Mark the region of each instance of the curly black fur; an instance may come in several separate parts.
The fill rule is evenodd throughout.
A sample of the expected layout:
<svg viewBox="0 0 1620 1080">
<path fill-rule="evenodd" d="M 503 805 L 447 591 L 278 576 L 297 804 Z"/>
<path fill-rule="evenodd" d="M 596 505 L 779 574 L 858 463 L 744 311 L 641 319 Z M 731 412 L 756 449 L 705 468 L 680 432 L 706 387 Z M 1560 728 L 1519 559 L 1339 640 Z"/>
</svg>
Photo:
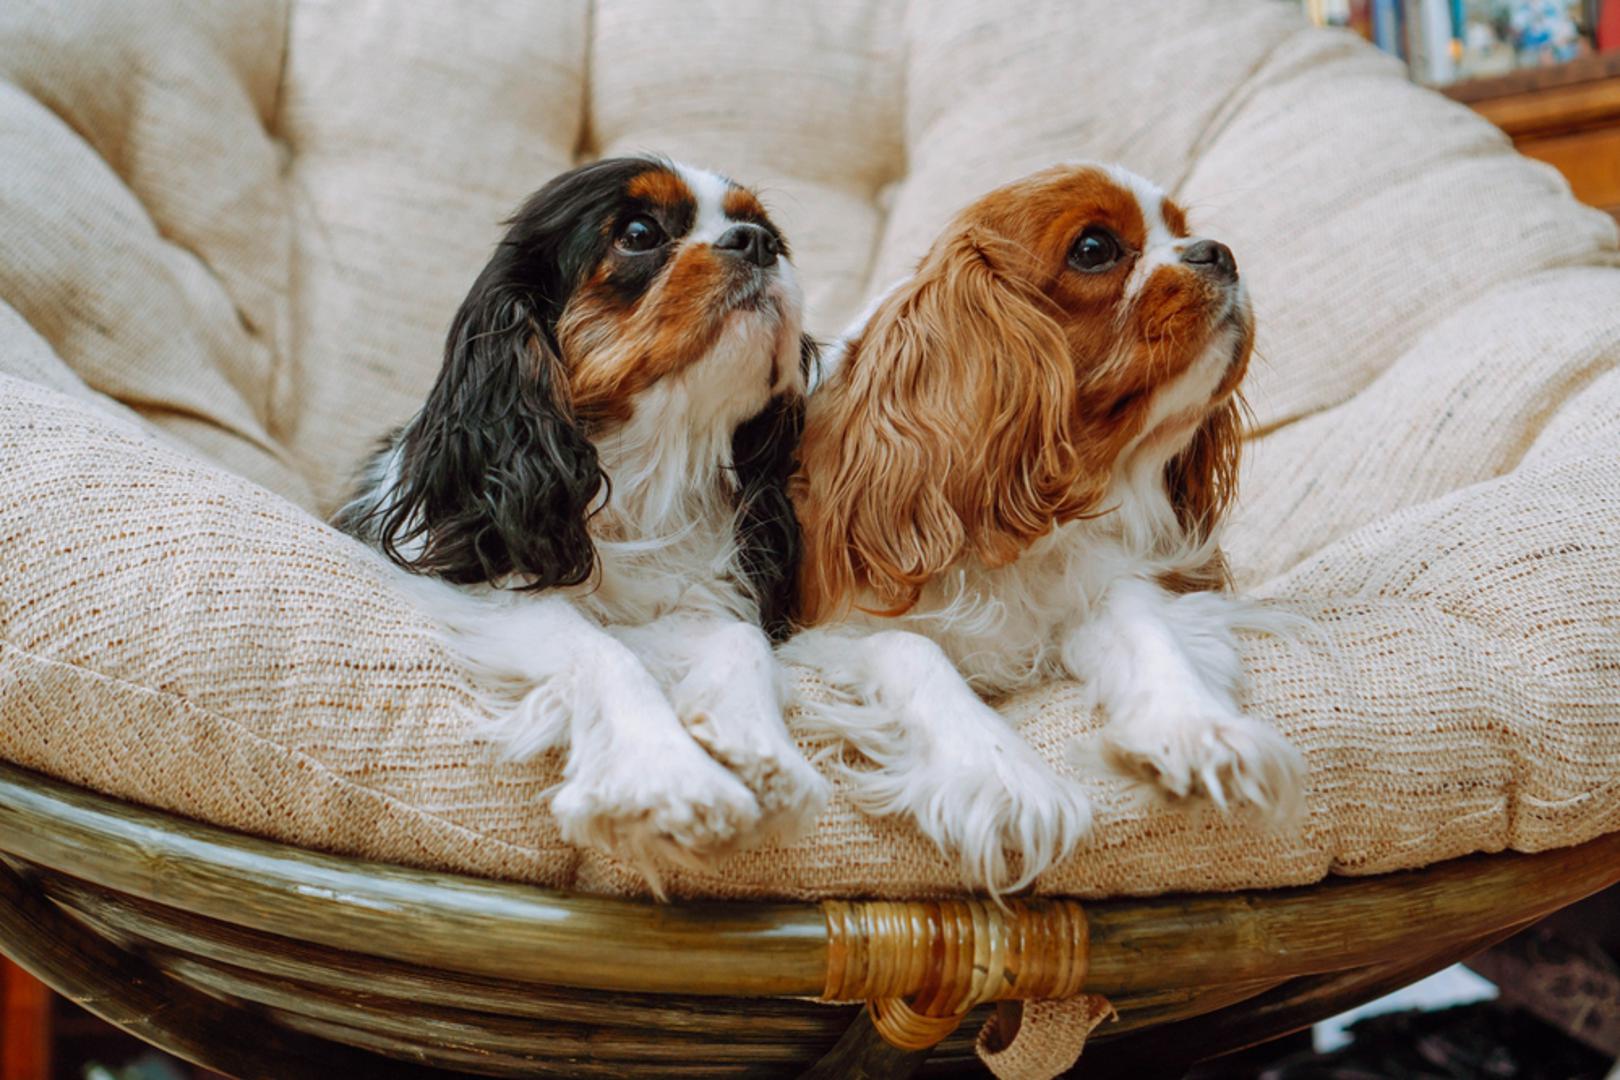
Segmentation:
<svg viewBox="0 0 1620 1080">
<path fill-rule="evenodd" d="M 805 402 L 798 394 L 775 396 L 760 414 L 741 425 L 733 435 L 732 447 L 740 513 L 738 523 L 739 563 L 757 601 L 761 626 L 773 641 L 783 641 L 791 632 L 796 611 L 796 587 L 801 551 L 800 531 L 787 486 L 797 466 L 797 451 L 804 424 Z M 807 335 L 801 339 L 801 367 L 807 376 L 819 353 L 815 344 Z"/>
<path fill-rule="evenodd" d="M 541 189 L 507 222 L 509 229 L 457 312 L 447 338 L 444 365 L 421 411 L 374 455 L 365 469 L 369 482 L 334 519 L 334 525 L 377 545 L 401 567 L 461 584 L 493 583 L 513 574 L 527 590 L 582 584 L 594 574 L 596 556 L 588 531 L 589 515 L 606 500 L 608 484 L 586 430 L 571 409 L 555 328 L 568 298 L 605 255 L 608 230 L 630 181 L 646 170 L 668 166 L 654 159 L 610 159 L 564 174 Z M 741 565 L 768 633 L 779 639 L 789 632 L 799 557 L 799 530 L 787 492 L 803 422 L 803 400 L 796 395 L 779 397 L 734 433 L 732 442 Z M 801 365 L 808 372 L 818 352 L 807 336 L 801 345 Z M 392 477 L 383 475 L 396 454 Z"/>
<path fill-rule="evenodd" d="M 337 519 L 338 526 L 375 541 L 392 560 L 410 570 L 462 584 L 488 582 L 519 574 L 529 590 L 580 584 L 592 576 L 596 557 L 586 526 L 607 485 L 593 446 L 571 408 L 555 330 L 568 296 L 601 259 L 609 241 L 602 224 L 613 218 L 629 180 L 661 165 L 652 159 L 609 159 L 563 174 L 541 189 L 507 222 L 509 229 L 456 314 L 447 338 L 444 364 L 421 412 L 399 433 L 397 484 L 374 505 L 351 504 Z"/>
</svg>

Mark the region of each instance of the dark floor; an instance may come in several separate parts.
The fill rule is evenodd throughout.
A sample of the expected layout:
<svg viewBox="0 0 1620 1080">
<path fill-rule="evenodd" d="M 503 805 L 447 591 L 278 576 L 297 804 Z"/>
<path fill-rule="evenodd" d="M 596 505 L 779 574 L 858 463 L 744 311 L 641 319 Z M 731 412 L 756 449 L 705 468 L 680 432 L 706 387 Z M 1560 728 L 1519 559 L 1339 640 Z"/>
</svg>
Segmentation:
<svg viewBox="0 0 1620 1080">
<path fill-rule="evenodd" d="M 1333 1054 L 1313 1054 L 1309 1032 L 1226 1059 L 1220 1059 L 1193 1070 L 1187 1080 L 1604 1080 L 1615 1062 L 1525 1012 L 1493 1001 L 1435 1012 L 1399 1013 L 1365 1018 L 1350 1029 L 1355 1041 Z"/>
<path fill-rule="evenodd" d="M 1315 1055 L 1309 1031 L 1204 1065 L 1187 1074 L 1187 1080 L 1605 1080 L 1614 1062 L 1524 1012 L 1492 1002 L 1437 1012 L 1395 1014 L 1368 1018 L 1350 1028 L 1355 1041 L 1335 1054 Z M 217 1076 L 180 1064 L 65 1005 L 52 1080 L 200 1080 Z M 99 1075 L 86 1072 L 93 1062 L 107 1070 Z M 1084 1080 L 1084 1061 L 1074 1075 Z"/>
</svg>

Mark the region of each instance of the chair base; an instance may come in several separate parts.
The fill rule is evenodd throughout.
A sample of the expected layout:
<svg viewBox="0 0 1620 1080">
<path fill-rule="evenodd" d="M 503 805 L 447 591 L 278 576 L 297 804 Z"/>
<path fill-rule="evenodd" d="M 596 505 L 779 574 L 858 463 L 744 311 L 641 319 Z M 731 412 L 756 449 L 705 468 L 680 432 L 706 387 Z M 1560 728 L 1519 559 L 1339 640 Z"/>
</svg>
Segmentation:
<svg viewBox="0 0 1620 1080">
<path fill-rule="evenodd" d="M 931 1051 L 897 1049 L 884 1040 L 862 1006 L 815 1001 L 857 957 L 876 958 L 881 993 L 902 999 L 954 977 L 885 944 L 884 929 L 852 917 L 835 929 L 833 913 L 854 911 L 860 903 L 659 905 L 567 894 L 344 859 L 275 844 L 124 804 L 0 764 L 0 949 L 62 995 L 136 1036 L 196 1063 L 236 1077 L 275 1080 L 484 1076 L 821 1078 L 982 1076 L 972 1042 L 994 1005 L 981 1006 Z M 1121 1018 L 1094 1033 L 1084 1053 L 1087 1078 L 1154 1076 L 1295 1030 L 1466 957 L 1556 909 L 1620 880 L 1620 833 L 1575 847 L 1533 855 L 1476 856 L 1405 873 L 1258 893 L 1108 901 L 1085 905 L 1089 934 L 1057 933 L 1036 958 L 1114 1003 Z M 942 903 L 873 905 L 914 930 Z M 885 982 L 897 957 L 918 968 L 918 985 Z M 1001 957 L 1018 956 L 1001 940 L 983 939 Z"/>
</svg>

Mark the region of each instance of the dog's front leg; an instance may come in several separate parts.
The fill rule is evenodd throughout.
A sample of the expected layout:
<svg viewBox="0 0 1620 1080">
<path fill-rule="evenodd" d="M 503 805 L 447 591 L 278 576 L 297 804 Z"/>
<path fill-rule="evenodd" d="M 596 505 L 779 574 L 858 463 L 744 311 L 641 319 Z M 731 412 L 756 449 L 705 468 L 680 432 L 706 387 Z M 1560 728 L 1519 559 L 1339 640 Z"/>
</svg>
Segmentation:
<svg viewBox="0 0 1620 1080">
<path fill-rule="evenodd" d="M 1283 818 L 1291 817 L 1299 805 L 1304 773 L 1303 757 L 1272 726 L 1244 715 L 1235 703 L 1241 668 L 1235 637 L 1238 606 L 1230 597 L 1206 591 L 1175 596 L 1148 579 L 1131 577 L 1115 581 L 1085 621 L 1067 630 L 1062 646 L 1063 662 L 1071 674 L 1090 686 L 1109 717 L 1101 736 L 1101 755 L 1108 764 L 1177 798 L 1203 794 L 1222 807 L 1247 802 Z"/>
<path fill-rule="evenodd" d="M 682 613 L 663 617 L 647 624 L 612 628 L 610 632 L 631 648 L 664 687 L 679 719 L 693 739 L 751 790 L 761 808 L 760 836 L 788 840 L 809 829 L 825 804 L 828 785 L 794 745 L 784 721 L 785 680 L 769 641 L 759 627 L 717 614 Z"/>
<path fill-rule="evenodd" d="M 908 815 L 940 849 L 957 860 L 970 884 L 996 892 L 1020 889 L 1073 849 L 1089 828 L 1089 802 L 1075 785 L 1056 774 L 1001 716 L 974 693 L 936 642 L 912 632 L 841 629 L 803 631 L 781 648 L 784 659 L 812 667 L 840 697 L 835 703 L 807 702 L 803 711 L 806 724 L 853 747 L 876 767 L 849 770 L 854 798 L 868 813 Z M 1020 854 L 1019 874 L 1011 881 L 1004 850 Z"/>
<path fill-rule="evenodd" d="M 483 603 L 443 593 L 448 599 L 437 610 L 452 647 L 489 678 L 520 690 L 522 701 L 481 728 L 508 758 L 522 759 L 566 742 L 570 746 L 562 781 L 552 795 L 552 809 L 566 840 L 602 850 L 635 863 L 657 890 L 656 857 L 692 867 L 757 839 L 761 810 L 750 790 L 695 741 L 653 675 L 632 651 L 562 596 L 554 594 L 518 600 L 505 596 Z"/>
</svg>

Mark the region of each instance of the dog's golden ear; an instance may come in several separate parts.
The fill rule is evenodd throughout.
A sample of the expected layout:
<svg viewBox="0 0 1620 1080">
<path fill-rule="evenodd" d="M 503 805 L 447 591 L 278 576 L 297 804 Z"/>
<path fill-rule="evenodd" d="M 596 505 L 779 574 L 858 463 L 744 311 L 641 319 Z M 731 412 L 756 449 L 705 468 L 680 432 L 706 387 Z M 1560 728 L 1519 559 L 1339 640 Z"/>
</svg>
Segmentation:
<svg viewBox="0 0 1620 1080">
<path fill-rule="evenodd" d="M 925 583 L 967 556 L 991 566 L 1008 564 L 1033 540 L 1082 508 L 1075 489 L 1081 457 L 1074 439 L 1075 375 L 1069 347 L 1043 296 L 1018 273 L 1005 272 L 1011 260 L 1025 257 L 1004 241 L 966 230 L 936 246 L 911 280 L 887 299 L 848 347 L 839 371 L 811 398 L 795 496 L 805 545 L 799 599 L 807 624 L 839 617 L 856 604 L 893 615 L 914 606 Z"/>
<path fill-rule="evenodd" d="M 1188 535 L 1201 542 L 1211 537 L 1236 495 L 1246 411 L 1243 399 L 1235 393 L 1206 417 L 1187 446 L 1166 465 L 1165 483 L 1179 523 Z M 1232 585 L 1230 571 L 1221 552 L 1215 550 L 1205 566 L 1160 580 L 1163 586 L 1177 592 L 1227 588 Z"/>
<path fill-rule="evenodd" d="M 1240 466 L 1245 413 L 1243 399 L 1234 392 L 1228 399 L 1209 413 L 1200 425 L 1189 444 L 1166 465 L 1166 486 L 1179 522 L 1187 533 L 1202 540 L 1211 535 L 1229 508 L 1236 492 Z"/>
</svg>

